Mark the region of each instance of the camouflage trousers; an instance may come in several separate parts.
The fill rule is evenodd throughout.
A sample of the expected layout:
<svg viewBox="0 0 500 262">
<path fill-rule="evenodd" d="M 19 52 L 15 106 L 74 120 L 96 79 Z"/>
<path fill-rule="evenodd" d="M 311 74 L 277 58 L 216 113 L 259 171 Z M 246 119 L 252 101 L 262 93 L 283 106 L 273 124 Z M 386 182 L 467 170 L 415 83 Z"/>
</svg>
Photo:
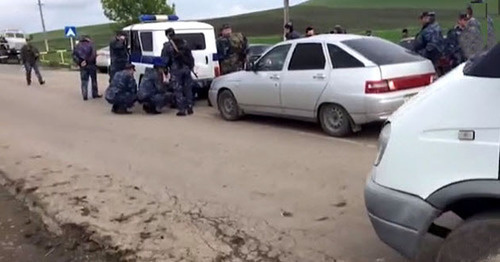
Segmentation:
<svg viewBox="0 0 500 262">
<path fill-rule="evenodd" d="M 230 59 L 232 58 L 225 60 L 220 62 L 221 70 L 221 74 L 223 75 L 235 72 L 240 71 L 244 69 L 244 63 L 236 59 Z"/>
<path fill-rule="evenodd" d="M 187 68 L 175 69 L 171 69 L 171 80 L 173 88 L 176 105 L 179 112 L 184 112 L 188 109 L 193 107 L 193 80 L 191 75 L 191 71 Z"/>
<path fill-rule="evenodd" d="M 109 72 L 110 80 L 109 78 L 109 83 L 111 83 L 112 79 L 113 79 L 115 74 L 125 69 L 126 63 L 115 63 L 117 62 L 110 64 Z"/>
</svg>

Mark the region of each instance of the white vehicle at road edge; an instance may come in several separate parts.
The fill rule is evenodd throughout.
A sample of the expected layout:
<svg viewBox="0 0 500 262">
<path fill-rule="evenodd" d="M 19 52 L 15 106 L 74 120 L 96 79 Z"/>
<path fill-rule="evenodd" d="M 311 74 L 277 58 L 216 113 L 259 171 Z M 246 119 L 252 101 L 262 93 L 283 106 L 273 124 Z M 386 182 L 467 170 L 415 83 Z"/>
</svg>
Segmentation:
<svg viewBox="0 0 500 262">
<path fill-rule="evenodd" d="M 462 65 L 436 82 L 393 114 L 386 123 L 380 135 L 379 153 L 365 188 L 365 201 L 370 219 L 377 234 L 381 240 L 408 258 L 414 259 L 418 257 L 424 237 L 429 233 L 445 239 L 437 256 L 437 262 L 468 261 L 489 261 L 488 257 L 498 258 L 500 254 L 500 118 L 498 114 L 500 107 L 499 100 L 500 94 L 500 43 L 487 54 L 471 62 Z M 439 217 L 450 212 L 463 219 L 463 223 L 452 229 L 446 225 L 438 224 Z"/>
<path fill-rule="evenodd" d="M 253 114 L 277 116 L 319 122 L 326 133 L 332 136 L 345 136 L 360 129 L 361 125 L 385 120 L 407 100 L 432 82 L 435 76 L 435 71 L 431 62 L 393 43 L 379 38 L 354 35 L 339 35 L 331 34 L 282 42 L 269 49 L 254 65 L 248 66 L 247 70 L 225 75 L 214 80 L 209 93 L 210 103 L 219 109 L 223 118 L 227 120 L 237 120 L 244 114 Z"/>
</svg>

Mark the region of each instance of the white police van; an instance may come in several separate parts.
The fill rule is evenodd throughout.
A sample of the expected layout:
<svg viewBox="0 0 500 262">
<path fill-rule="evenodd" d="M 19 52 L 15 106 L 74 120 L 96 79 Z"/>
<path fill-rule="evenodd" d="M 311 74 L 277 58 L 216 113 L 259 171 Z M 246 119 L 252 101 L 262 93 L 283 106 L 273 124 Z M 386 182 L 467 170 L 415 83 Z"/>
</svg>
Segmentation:
<svg viewBox="0 0 500 262">
<path fill-rule="evenodd" d="M 214 27 L 206 23 L 191 21 L 178 21 L 178 17 L 174 15 L 142 15 L 140 19 L 142 23 L 129 26 L 122 30 L 128 34 L 131 61 L 136 67 L 136 80 L 139 84 L 143 77 L 147 68 L 151 68 L 155 65 L 161 65 L 161 54 L 164 43 L 168 41 L 165 32 L 168 28 L 173 28 L 177 36 L 187 41 L 192 51 L 195 61 L 194 73 L 196 73 L 197 77 L 193 74 L 193 78 L 197 81 L 205 92 L 209 89 L 211 81 L 220 74 L 219 64 L 217 60 L 217 53 L 215 32 Z"/>
</svg>

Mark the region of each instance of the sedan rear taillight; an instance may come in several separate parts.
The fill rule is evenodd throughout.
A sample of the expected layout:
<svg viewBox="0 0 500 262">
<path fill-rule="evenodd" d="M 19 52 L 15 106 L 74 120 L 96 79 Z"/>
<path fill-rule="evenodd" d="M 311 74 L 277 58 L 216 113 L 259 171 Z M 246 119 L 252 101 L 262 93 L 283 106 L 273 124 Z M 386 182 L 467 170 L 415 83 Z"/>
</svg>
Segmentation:
<svg viewBox="0 0 500 262">
<path fill-rule="evenodd" d="M 371 81 L 367 81 L 365 87 L 365 93 L 370 94 L 385 93 L 403 90 L 407 89 L 423 87 L 429 85 L 434 82 L 435 78 L 435 73 L 431 74 L 428 74 L 397 78 L 385 80 Z"/>
</svg>

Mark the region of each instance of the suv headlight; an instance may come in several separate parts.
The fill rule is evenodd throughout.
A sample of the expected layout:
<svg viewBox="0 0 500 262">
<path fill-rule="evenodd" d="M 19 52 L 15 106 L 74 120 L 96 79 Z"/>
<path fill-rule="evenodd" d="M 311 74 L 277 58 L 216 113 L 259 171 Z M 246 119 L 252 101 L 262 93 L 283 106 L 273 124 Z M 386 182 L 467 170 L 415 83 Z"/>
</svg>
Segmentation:
<svg viewBox="0 0 500 262">
<path fill-rule="evenodd" d="M 382 159 L 389 141 L 390 136 L 391 132 L 391 124 L 389 123 L 387 123 L 383 128 L 379 136 L 378 152 L 377 157 L 374 164 L 377 166 L 379 165 Z"/>
</svg>

